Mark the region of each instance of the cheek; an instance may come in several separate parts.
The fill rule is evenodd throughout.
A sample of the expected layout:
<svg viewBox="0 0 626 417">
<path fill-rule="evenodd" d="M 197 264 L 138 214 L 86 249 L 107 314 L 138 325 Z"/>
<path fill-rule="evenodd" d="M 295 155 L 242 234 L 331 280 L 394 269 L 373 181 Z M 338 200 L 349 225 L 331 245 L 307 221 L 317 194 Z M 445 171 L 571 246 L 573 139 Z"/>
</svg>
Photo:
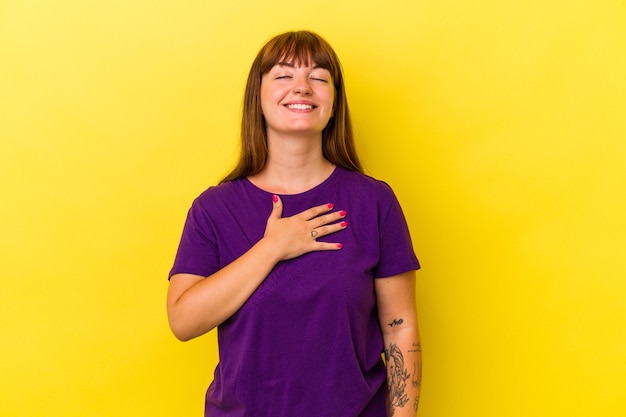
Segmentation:
<svg viewBox="0 0 626 417">
<path fill-rule="evenodd" d="M 336 98 L 334 90 L 332 90 L 328 92 L 327 101 L 328 105 L 327 103 L 328 112 L 331 118 L 334 114 L 335 110 L 335 98 Z"/>
<path fill-rule="evenodd" d="M 335 93 L 335 89 L 333 88 L 329 88 L 326 93 L 327 101 L 332 109 L 333 108 L 334 108 L 336 94 Z"/>
<path fill-rule="evenodd" d="M 261 107 L 264 108 L 268 108 L 273 105 L 280 102 L 284 96 L 284 92 L 279 89 L 275 87 L 265 86 L 262 84 L 259 92 Z"/>
<path fill-rule="evenodd" d="M 265 113 L 266 110 L 270 101 L 271 96 L 267 90 L 266 88 L 261 87 L 259 95 L 261 110 Z"/>
</svg>

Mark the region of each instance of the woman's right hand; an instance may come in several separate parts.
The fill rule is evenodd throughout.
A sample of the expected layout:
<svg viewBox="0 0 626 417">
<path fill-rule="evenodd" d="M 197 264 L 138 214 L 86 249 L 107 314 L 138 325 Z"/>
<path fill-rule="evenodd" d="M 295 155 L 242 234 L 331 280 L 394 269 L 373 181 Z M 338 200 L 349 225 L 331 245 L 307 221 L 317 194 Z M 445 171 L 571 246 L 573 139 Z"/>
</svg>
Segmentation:
<svg viewBox="0 0 626 417">
<path fill-rule="evenodd" d="M 342 249 L 343 244 L 336 242 L 332 243 L 317 241 L 317 238 L 331 234 L 346 228 L 348 224 L 346 221 L 337 222 L 346 217 L 347 213 L 343 211 L 328 212 L 334 208 L 334 204 L 325 204 L 311 208 L 290 217 L 282 218 L 283 204 L 279 196 L 273 194 L 273 209 L 268 219 L 263 239 L 272 242 L 272 246 L 277 252 L 278 259 L 281 261 L 294 258 L 313 251 L 336 250 Z"/>
<path fill-rule="evenodd" d="M 314 207 L 290 217 L 282 218 L 283 206 L 279 197 L 275 195 L 273 209 L 268 219 L 264 237 L 249 250 L 237 259 L 208 277 L 181 273 L 171 277 L 168 291 L 167 304 L 168 317 L 173 333 L 181 340 L 188 340 L 208 332 L 229 318 L 244 304 L 275 266 L 277 262 L 297 257 L 312 251 L 337 250 L 343 246 L 339 243 L 318 242 L 316 238 L 334 233 L 347 227 L 347 222 L 341 221 L 346 215 L 345 211 L 331 212 L 333 205 L 329 204 Z"/>
</svg>

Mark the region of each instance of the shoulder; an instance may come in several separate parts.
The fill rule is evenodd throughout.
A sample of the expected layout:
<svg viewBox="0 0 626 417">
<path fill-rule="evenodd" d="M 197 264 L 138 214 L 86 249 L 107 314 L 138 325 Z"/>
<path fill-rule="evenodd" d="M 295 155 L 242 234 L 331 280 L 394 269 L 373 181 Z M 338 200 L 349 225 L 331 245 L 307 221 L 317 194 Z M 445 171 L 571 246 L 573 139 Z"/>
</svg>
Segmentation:
<svg viewBox="0 0 626 417">
<path fill-rule="evenodd" d="M 242 195 L 243 180 L 235 180 L 217 185 L 211 186 L 204 191 L 194 199 L 192 207 L 206 208 L 225 202 L 229 201 L 237 197 L 241 197 Z"/>
<path fill-rule="evenodd" d="M 340 179 L 342 186 L 350 189 L 352 193 L 361 193 L 377 200 L 395 200 L 395 195 L 390 185 L 384 181 L 375 178 L 369 175 L 354 171 L 350 171 L 346 169 L 338 167 L 340 170 Z"/>
<path fill-rule="evenodd" d="M 199 194 L 193 201 L 189 209 L 189 216 L 200 222 L 208 224 L 220 221 L 232 214 L 234 207 L 240 207 L 248 205 L 249 194 L 245 192 L 245 186 L 240 179 L 209 187 Z"/>
<path fill-rule="evenodd" d="M 216 229 L 223 223 L 233 216 L 234 211 L 233 207 L 237 206 L 241 207 L 242 202 L 245 198 L 246 194 L 241 191 L 241 184 L 237 184 L 237 180 L 218 185 L 210 186 L 198 195 L 192 202 L 188 210 L 187 219 L 187 224 L 193 229 L 201 230 L 205 233 L 210 230 Z"/>
</svg>

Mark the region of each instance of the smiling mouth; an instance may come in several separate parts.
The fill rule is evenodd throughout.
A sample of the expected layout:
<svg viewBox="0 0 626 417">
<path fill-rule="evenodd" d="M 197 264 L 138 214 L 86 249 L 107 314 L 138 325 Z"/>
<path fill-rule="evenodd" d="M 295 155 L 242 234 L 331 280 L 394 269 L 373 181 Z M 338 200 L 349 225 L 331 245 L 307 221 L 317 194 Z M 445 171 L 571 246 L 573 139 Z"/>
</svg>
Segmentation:
<svg viewBox="0 0 626 417">
<path fill-rule="evenodd" d="M 301 110 L 311 110 L 315 107 L 313 105 L 307 104 L 287 104 L 286 107 L 290 109 Z"/>
</svg>

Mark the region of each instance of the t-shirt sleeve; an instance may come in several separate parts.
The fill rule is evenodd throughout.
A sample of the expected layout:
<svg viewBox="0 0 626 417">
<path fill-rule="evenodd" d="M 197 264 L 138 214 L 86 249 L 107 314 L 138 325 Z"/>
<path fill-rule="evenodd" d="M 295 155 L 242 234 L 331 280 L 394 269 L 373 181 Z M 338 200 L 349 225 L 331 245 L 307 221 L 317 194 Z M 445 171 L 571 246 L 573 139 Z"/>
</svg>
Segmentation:
<svg viewBox="0 0 626 417">
<path fill-rule="evenodd" d="M 169 278 L 178 273 L 185 273 L 203 276 L 208 276 L 219 270 L 219 254 L 217 250 L 214 229 L 209 214 L 197 199 L 192 205 L 188 213 L 175 259 L 173 267 L 169 274 Z"/>
<path fill-rule="evenodd" d="M 379 236 L 380 242 L 379 246 L 380 254 L 379 262 L 374 271 L 374 278 L 384 278 L 420 268 L 420 265 L 414 251 L 410 234 L 406 220 L 400 205 L 392 190 L 391 193 L 391 201 L 386 211 L 381 212 L 379 231 Z"/>
</svg>

